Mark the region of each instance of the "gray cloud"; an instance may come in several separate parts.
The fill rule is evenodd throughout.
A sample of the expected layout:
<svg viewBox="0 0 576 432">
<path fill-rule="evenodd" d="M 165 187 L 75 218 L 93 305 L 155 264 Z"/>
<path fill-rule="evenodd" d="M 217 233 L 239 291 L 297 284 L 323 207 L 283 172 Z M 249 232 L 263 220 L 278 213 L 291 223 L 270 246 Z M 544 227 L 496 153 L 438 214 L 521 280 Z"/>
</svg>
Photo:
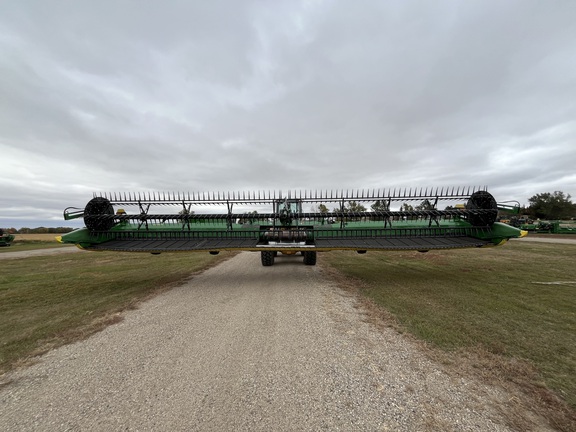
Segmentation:
<svg viewBox="0 0 576 432">
<path fill-rule="evenodd" d="M 575 196 L 576 79 L 576 6 L 569 2 L 510 1 L 430 2 L 318 1 L 240 2 L 223 0 L 212 2 L 171 1 L 160 4 L 129 1 L 7 2 L 0 4 L 0 150 L 5 169 L 0 174 L 0 225 L 19 225 L 18 218 L 59 224 L 63 207 L 71 205 L 83 206 L 93 191 L 113 190 L 339 189 L 444 185 L 487 185 L 499 200 L 516 199 L 524 203 L 535 193 L 560 190 Z"/>
</svg>

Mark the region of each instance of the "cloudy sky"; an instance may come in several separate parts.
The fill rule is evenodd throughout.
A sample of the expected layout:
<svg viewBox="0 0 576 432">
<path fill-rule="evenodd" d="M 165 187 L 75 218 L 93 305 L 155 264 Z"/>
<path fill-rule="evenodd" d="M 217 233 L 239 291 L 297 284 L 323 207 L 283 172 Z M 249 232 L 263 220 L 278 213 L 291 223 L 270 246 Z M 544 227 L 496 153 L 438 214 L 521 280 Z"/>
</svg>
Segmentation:
<svg viewBox="0 0 576 432">
<path fill-rule="evenodd" d="M 81 207 L 98 191 L 200 191 L 371 188 L 486 185 L 499 201 L 514 199 L 524 204 L 534 194 L 559 190 L 576 195 L 576 2 L 515 0 L 421 1 L 226 0 L 194 1 L 87 0 L 63 1 L 12 0 L 0 4 L 0 227 L 71 226 L 62 220 L 62 210 L 69 206 Z"/>
</svg>

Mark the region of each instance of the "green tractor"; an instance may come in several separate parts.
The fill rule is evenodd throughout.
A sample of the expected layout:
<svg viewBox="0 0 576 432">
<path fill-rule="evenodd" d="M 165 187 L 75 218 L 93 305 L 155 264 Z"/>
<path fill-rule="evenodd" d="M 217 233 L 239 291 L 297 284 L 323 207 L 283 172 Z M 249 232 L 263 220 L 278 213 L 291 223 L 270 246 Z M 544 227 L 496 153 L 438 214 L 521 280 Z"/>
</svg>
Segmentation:
<svg viewBox="0 0 576 432">
<path fill-rule="evenodd" d="M 415 250 L 422 252 L 436 249 L 475 248 L 501 245 L 511 238 L 523 237 L 527 232 L 496 221 L 499 209 L 509 209 L 506 205 L 499 206 L 491 194 L 480 188 L 404 189 L 363 191 L 277 192 L 213 193 L 112 193 L 95 195 L 83 209 L 69 207 L 64 210 L 65 220 L 83 218 L 86 227 L 58 237 L 59 242 L 74 244 L 84 249 L 98 251 L 148 252 L 152 253 L 202 251 L 216 254 L 223 250 L 239 250 L 259 252 L 263 266 L 272 266 L 278 254 L 302 255 L 305 265 L 316 265 L 317 253 L 333 250 L 348 250 L 363 253 L 371 251 Z M 366 212 L 359 204 L 379 203 Z M 455 203 L 440 210 L 440 203 Z M 253 211 L 234 211 L 238 207 L 249 208 Z M 216 206 L 221 211 L 205 211 Z M 409 202 L 427 204 L 413 206 Z M 306 212 L 304 206 L 313 210 Z M 327 212 L 328 206 L 335 208 Z"/>
<path fill-rule="evenodd" d="M 6 232 L 2 229 L 0 229 L 0 247 L 6 247 L 10 246 L 12 241 L 14 240 L 15 236 L 7 232 Z"/>
</svg>

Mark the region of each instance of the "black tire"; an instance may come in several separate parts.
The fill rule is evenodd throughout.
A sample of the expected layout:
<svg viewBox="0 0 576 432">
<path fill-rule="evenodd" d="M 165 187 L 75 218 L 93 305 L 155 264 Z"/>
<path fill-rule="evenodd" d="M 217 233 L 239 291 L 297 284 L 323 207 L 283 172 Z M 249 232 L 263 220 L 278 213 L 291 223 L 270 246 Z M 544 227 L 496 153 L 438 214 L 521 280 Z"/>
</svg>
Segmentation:
<svg viewBox="0 0 576 432">
<path fill-rule="evenodd" d="M 275 255 L 274 251 L 262 251 L 261 254 L 261 261 L 263 266 L 272 266 L 274 263 Z"/>
<path fill-rule="evenodd" d="M 305 251 L 304 253 L 303 251 L 304 259 L 304 264 L 307 265 L 316 265 L 317 257 L 317 252 L 313 251 Z"/>
</svg>

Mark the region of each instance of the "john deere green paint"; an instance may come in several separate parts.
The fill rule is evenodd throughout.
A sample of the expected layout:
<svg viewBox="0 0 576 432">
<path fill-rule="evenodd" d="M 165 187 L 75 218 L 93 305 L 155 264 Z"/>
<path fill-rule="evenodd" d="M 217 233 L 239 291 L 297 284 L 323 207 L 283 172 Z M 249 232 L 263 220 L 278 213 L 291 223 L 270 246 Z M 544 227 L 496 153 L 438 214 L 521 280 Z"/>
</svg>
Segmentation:
<svg viewBox="0 0 576 432">
<path fill-rule="evenodd" d="M 136 252 L 206 251 L 215 254 L 223 250 L 260 251 L 263 265 L 272 266 L 278 253 L 289 254 L 301 253 L 305 264 L 314 266 L 318 252 L 334 250 L 348 250 L 364 253 L 368 251 L 415 250 L 423 252 L 434 249 L 471 248 L 501 245 L 511 238 L 523 237 L 527 232 L 496 221 L 499 207 L 494 197 L 483 188 L 429 188 L 425 189 L 394 189 L 365 191 L 294 191 L 214 193 L 117 193 L 95 194 L 83 209 L 69 207 L 63 211 L 65 220 L 84 218 L 85 227 L 59 237 L 59 242 L 75 244 L 83 249 Z M 367 211 L 364 204 L 371 205 L 372 211 Z M 510 212 L 510 206 L 502 206 Z M 206 211 L 215 208 L 220 211 Z"/>
<path fill-rule="evenodd" d="M 3 247 L 10 246 L 11 242 L 13 241 L 15 237 L 11 234 L 4 231 L 5 230 L 0 229 L 0 247 Z"/>
</svg>

